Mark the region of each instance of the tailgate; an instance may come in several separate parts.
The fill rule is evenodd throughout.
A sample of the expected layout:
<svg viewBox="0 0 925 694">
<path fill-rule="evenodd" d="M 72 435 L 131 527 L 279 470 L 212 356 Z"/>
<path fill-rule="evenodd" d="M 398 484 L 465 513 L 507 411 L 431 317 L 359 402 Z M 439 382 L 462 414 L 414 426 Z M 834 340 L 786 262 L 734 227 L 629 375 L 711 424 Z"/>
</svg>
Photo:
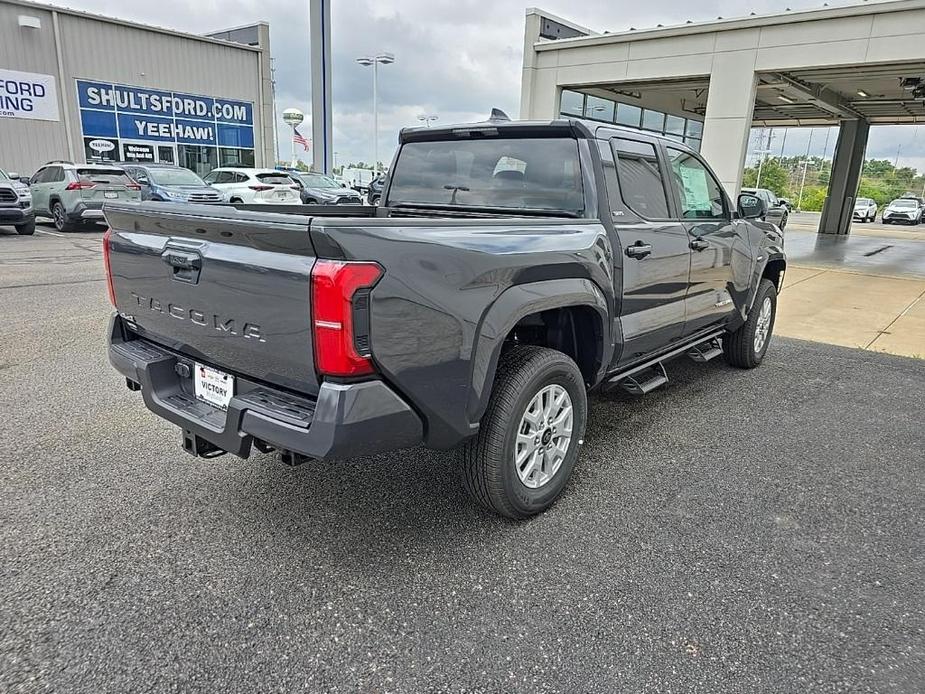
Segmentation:
<svg viewBox="0 0 925 694">
<path fill-rule="evenodd" d="M 309 234 L 310 218 L 296 215 L 248 212 L 212 206 L 180 205 L 166 207 L 155 202 L 137 205 L 107 204 L 104 211 L 111 229 L 110 254 L 113 288 L 117 309 L 139 335 L 219 369 L 307 393 L 317 393 L 318 381 L 315 373 L 310 316 L 310 274 L 315 258 Z"/>
</svg>

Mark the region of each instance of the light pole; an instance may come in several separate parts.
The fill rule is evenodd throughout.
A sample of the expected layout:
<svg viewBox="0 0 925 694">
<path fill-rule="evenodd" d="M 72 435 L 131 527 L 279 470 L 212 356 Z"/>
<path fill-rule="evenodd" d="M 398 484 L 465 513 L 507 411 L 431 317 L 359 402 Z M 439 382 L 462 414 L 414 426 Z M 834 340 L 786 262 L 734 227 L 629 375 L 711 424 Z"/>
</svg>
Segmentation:
<svg viewBox="0 0 925 694">
<path fill-rule="evenodd" d="M 757 174 L 756 179 L 756 188 L 760 188 L 760 181 L 762 172 L 763 164 L 765 158 L 764 156 L 772 151 L 769 149 L 762 149 L 758 150 L 754 150 L 753 153 L 759 155 L 759 162 Z"/>
<path fill-rule="evenodd" d="M 378 64 L 389 64 L 394 63 L 395 59 L 393 54 L 384 52 L 371 57 L 361 57 L 356 59 L 356 62 L 366 67 L 373 66 L 373 93 L 374 147 L 374 171 L 378 176 L 378 138 L 379 134 L 378 123 L 378 105 L 377 101 L 378 81 Z"/>
<path fill-rule="evenodd" d="M 417 118 L 420 121 L 424 122 L 426 127 L 430 127 L 430 123 L 434 121 L 438 120 L 439 116 L 435 115 L 420 114 Z"/>
</svg>

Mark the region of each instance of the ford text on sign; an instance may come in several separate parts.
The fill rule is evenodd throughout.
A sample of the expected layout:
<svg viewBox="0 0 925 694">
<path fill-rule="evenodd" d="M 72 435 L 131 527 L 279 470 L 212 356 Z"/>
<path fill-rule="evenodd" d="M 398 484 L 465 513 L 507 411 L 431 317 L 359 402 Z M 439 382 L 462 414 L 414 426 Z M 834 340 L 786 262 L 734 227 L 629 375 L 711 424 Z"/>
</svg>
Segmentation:
<svg viewBox="0 0 925 694">
<path fill-rule="evenodd" d="M 59 121 L 59 112 L 55 78 L 49 75 L 0 69 L 0 118 L 14 118 Z"/>
</svg>

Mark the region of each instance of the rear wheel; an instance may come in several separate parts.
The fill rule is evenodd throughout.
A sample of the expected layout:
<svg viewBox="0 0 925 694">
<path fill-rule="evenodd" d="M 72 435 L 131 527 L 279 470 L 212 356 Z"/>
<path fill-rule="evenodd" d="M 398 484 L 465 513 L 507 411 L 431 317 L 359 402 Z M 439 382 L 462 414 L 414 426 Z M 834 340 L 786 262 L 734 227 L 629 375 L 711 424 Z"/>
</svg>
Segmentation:
<svg viewBox="0 0 925 694">
<path fill-rule="evenodd" d="M 482 419 L 479 434 L 464 445 L 461 455 L 464 486 L 473 499 L 486 508 L 508 518 L 521 519 L 540 513 L 552 505 L 561 494 L 573 470 L 584 434 L 587 412 L 587 396 L 582 375 L 574 361 L 561 352 L 543 347 L 516 346 L 502 354 L 487 411 Z"/>
<path fill-rule="evenodd" d="M 230 203 L 233 204 L 243 204 L 243 200 L 242 199 L 237 197 L 234 197 L 230 199 Z"/>
<path fill-rule="evenodd" d="M 770 280 L 762 279 L 759 285 L 755 301 L 745 323 L 737 331 L 727 334 L 723 339 L 723 348 L 727 364 L 741 368 L 755 368 L 761 363 L 767 351 L 772 333 L 776 316 L 777 294 L 775 286 Z"/>
<path fill-rule="evenodd" d="M 52 217 L 55 228 L 59 231 L 64 232 L 73 231 L 75 227 L 72 223 L 68 221 L 65 209 L 61 202 L 55 202 L 52 207 Z"/>
<path fill-rule="evenodd" d="M 15 227 L 17 234 L 22 235 L 33 235 L 35 231 L 35 221 L 34 219 L 30 221 L 16 226 Z"/>
</svg>

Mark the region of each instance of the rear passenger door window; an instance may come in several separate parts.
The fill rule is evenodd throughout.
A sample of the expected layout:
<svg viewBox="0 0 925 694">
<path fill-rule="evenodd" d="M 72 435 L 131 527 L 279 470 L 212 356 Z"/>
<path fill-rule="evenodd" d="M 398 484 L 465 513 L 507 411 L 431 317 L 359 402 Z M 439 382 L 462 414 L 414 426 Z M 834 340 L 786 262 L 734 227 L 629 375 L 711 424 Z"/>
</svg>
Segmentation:
<svg viewBox="0 0 925 694">
<path fill-rule="evenodd" d="M 620 138 L 612 138 L 611 143 L 617 164 L 617 175 L 623 201 L 633 212 L 645 219 L 666 219 L 670 217 L 667 196 L 655 146 L 650 143 Z"/>
</svg>

